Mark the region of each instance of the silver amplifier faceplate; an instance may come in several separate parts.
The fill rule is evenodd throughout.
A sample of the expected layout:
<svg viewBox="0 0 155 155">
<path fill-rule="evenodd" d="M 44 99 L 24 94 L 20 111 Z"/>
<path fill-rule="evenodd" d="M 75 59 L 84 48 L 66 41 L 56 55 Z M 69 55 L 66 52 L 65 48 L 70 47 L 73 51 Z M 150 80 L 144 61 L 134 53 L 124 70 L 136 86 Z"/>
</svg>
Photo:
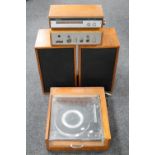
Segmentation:
<svg viewBox="0 0 155 155">
<path fill-rule="evenodd" d="M 102 25 L 103 21 L 101 20 L 50 20 L 50 24 L 51 28 L 98 28 L 102 27 Z"/>
<path fill-rule="evenodd" d="M 96 44 L 100 44 L 101 42 L 102 36 L 102 32 L 97 31 L 95 32 L 90 32 L 92 31 L 88 32 L 61 32 L 57 31 L 59 32 L 51 32 L 51 40 L 53 45 L 66 45 L 70 44 L 83 45 L 87 45 L 91 44 L 95 45 Z"/>
</svg>

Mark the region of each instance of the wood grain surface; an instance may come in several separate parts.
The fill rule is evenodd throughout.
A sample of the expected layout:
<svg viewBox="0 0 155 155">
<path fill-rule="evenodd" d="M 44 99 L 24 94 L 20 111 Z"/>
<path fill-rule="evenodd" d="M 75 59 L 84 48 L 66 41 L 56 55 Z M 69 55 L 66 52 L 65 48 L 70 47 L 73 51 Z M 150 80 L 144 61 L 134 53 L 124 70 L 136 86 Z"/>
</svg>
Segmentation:
<svg viewBox="0 0 155 155">
<path fill-rule="evenodd" d="M 104 17 L 104 13 L 101 5 L 51 5 L 50 7 L 49 14 L 49 18 L 102 18 Z"/>
</svg>

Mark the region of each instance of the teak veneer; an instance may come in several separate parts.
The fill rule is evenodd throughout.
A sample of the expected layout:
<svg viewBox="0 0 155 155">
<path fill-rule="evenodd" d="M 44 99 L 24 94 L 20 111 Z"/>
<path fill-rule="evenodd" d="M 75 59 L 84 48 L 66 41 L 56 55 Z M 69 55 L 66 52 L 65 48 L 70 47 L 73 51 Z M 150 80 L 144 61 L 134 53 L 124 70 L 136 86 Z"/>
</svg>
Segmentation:
<svg viewBox="0 0 155 155">
<path fill-rule="evenodd" d="M 101 5 L 51 5 L 50 7 L 49 14 L 49 18 L 102 18 L 104 17 L 104 13 Z"/>
</svg>

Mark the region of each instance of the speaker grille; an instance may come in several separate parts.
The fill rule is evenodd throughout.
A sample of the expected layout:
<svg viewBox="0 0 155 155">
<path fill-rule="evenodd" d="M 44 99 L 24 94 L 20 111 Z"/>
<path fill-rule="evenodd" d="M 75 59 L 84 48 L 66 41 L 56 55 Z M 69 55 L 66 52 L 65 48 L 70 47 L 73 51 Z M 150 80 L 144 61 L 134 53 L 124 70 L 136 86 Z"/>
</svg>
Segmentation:
<svg viewBox="0 0 155 155">
<path fill-rule="evenodd" d="M 43 83 L 44 90 L 45 92 L 49 92 L 50 91 L 50 87 L 63 87 L 75 86 L 74 73 L 74 49 L 72 48 L 53 48 L 51 49 L 39 49 L 38 52 L 38 56 L 40 64 L 41 72 Z"/>
<path fill-rule="evenodd" d="M 90 49 L 86 48 L 82 48 L 84 49 L 81 49 L 81 86 L 102 86 L 104 87 L 106 91 L 111 91 L 114 69 L 116 54 L 116 48 L 92 48 Z"/>
</svg>

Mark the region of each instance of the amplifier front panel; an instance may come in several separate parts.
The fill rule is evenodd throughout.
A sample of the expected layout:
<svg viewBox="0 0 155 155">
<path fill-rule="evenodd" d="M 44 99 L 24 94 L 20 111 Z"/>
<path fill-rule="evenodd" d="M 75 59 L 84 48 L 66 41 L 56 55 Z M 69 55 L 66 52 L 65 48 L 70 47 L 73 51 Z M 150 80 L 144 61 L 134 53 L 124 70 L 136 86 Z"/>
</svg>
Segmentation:
<svg viewBox="0 0 155 155">
<path fill-rule="evenodd" d="M 68 44 L 74 45 L 72 44 L 79 45 L 91 45 L 100 44 L 101 42 L 102 36 L 102 32 L 97 31 L 95 32 L 73 32 L 67 31 L 69 32 L 62 32 L 59 31 L 55 32 L 51 32 L 52 44 L 55 45 L 70 45 Z"/>
<path fill-rule="evenodd" d="M 64 87 L 75 86 L 75 77 L 74 58 L 74 48 L 52 48 L 50 49 L 38 49 L 37 52 L 40 69 L 42 80 L 43 88 L 44 92 L 48 92 L 50 91 L 50 87 Z"/>
<path fill-rule="evenodd" d="M 56 20 L 50 20 L 50 24 L 51 28 L 62 28 L 60 29 L 65 28 L 101 28 L 102 26 L 103 20 L 97 20 L 89 19 L 91 20 L 76 19 L 73 20 L 69 19 L 61 19 L 63 20 L 59 19 L 54 19 Z"/>
<path fill-rule="evenodd" d="M 112 87 L 113 76 L 115 71 L 114 72 L 114 67 L 115 65 L 117 48 L 89 48 L 91 49 L 86 48 L 82 48 L 81 51 L 81 68 L 80 66 L 81 73 L 80 82 L 81 86 L 102 86 L 104 87 L 106 91 L 111 91 Z"/>
</svg>

